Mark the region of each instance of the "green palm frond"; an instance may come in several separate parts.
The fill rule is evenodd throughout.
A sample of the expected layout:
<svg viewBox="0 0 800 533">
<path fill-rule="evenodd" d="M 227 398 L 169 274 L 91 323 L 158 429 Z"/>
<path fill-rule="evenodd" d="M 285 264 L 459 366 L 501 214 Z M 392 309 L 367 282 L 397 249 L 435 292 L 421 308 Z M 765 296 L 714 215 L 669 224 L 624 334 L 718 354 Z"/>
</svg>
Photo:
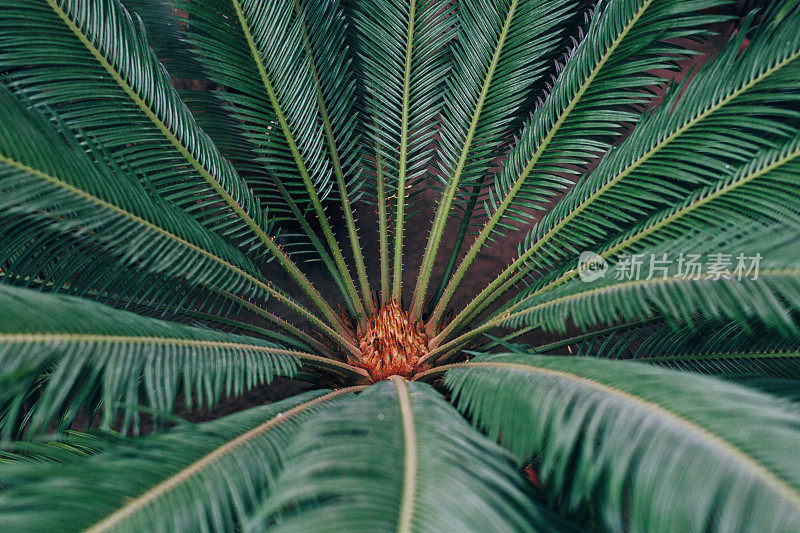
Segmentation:
<svg viewBox="0 0 800 533">
<path fill-rule="evenodd" d="M 740 179 L 750 181 L 776 168 L 791 173 L 796 159 L 800 129 L 796 104 L 800 96 L 794 81 L 800 71 L 800 41 L 792 30 L 799 19 L 794 18 L 775 29 L 755 36 L 752 43 L 740 55 L 741 38 L 732 40 L 719 57 L 693 79 L 682 93 L 674 89 L 658 112 L 647 118 L 619 148 L 604 159 L 600 166 L 531 232 L 527 240 L 529 246 L 538 248 L 535 253 L 525 251 L 526 259 L 546 269 L 565 259 L 555 249 L 573 252 L 591 248 L 606 235 L 628 225 L 634 218 L 691 197 L 686 203 L 706 203 L 710 188 L 718 195 L 740 185 L 728 177 L 744 165 L 752 167 L 740 174 Z M 749 190 L 751 199 L 747 207 L 735 195 L 728 195 L 726 208 L 740 214 L 745 207 L 762 210 L 753 214 L 764 215 L 764 203 L 755 190 Z M 788 180 L 784 174 L 772 182 L 763 183 L 762 187 L 768 189 Z M 557 225 L 561 228 L 544 246 L 543 236 Z M 691 166 L 675 156 L 692 153 Z M 797 212 L 788 205 L 783 213 L 791 216 Z M 718 215 L 715 222 L 722 224 L 726 221 Z"/>
<path fill-rule="evenodd" d="M 82 297 L 93 291 L 101 294 L 111 285 L 118 298 L 157 299 L 163 306 L 176 305 L 189 309 L 198 306 L 213 306 L 222 291 L 260 300 L 271 295 L 337 338 L 337 334 L 294 300 L 262 278 L 253 264 L 234 248 L 204 228 L 184 212 L 154 196 L 110 161 L 92 160 L 68 138 L 52 129 L 43 115 L 26 111 L 21 103 L 2 89 L 3 120 L 0 126 L 0 170 L 3 176 L 0 215 L 3 221 L 0 239 L 4 246 L 0 256 L 2 268 L 24 283 L 35 281 L 60 287 L 66 282 L 73 286 L 81 283 L 80 273 L 91 267 L 95 275 L 86 279 L 100 284 L 74 287 Z M 193 295 L 185 291 L 198 288 L 202 293 Z"/>
<path fill-rule="evenodd" d="M 489 218 L 451 279 L 430 320 L 429 331 L 439 322 L 456 287 L 486 242 L 493 234 L 513 227 L 513 223 L 530 220 L 530 215 L 523 208 L 535 208 L 572 184 L 569 178 L 609 149 L 614 138 L 622 132 L 625 125 L 635 124 L 641 118 L 637 108 L 648 104 L 654 96 L 649 91 L 664 81 L 650 71 L 657 69 L 676 70 L 676 59 L 666 60 L 664 52 L 679 55 L 687 51 L 666 40 L 705 33 L 699 26 L 718 20 L 714 15 L 699 15 L 695 12 L 719 4 L 703 0 L 691 2 L 641 0 L 625 2 L 600 2 L 594 12 L 585 36 L 570 54 L 551 91 L 529 120 L 495 180 L 486 203 Z"/>
<path fill-rule="evenodd" d="M 756 378 L 773 378 L 787 381 L 791 380 L 797 382 L 800 378 L 800 352 L 765 352 L 747 353 L 743 351 L 738 353 L 734 352 L 710 353 L 686 355 L 675 355 L 647 358 L 642 361 L 673 369 L 692 371 L 747 383 Z M 800 391 L 800 385 L 795 384 L 796 389 Z"/>
<path fill-rule="evenodd" d="M 338 61 L 343 69 L 348 69 L 347 57 L 334 33 L 329 36 L 332 43 L 309 42 L 309 24 L 317 24 L 315 17 L 336 15 L 336 8 L 322 3 L 307 2 L 296 6 L 290 2 L 274 2 L 268 3 L 233 0 L 229 2 L 193 2 L 175 3 L 190 14 L 190 32 L 186 39 L 193 45 L 197 58 L 206 68 L 208 78 L 225 89 L 220 95 L 228 105 L 230 112 L 240 120 L 242 132 L 267 174 L 272 176 L 283 200 L 295 205 L 294 214 L 323 258 L 327 253 L 320 246 L 302 211 L 312 208 L 320 224 L 349 299 L 358 314 L 364 315 L 364 310 L 322 204 L 338 182 L 340 192 L 354 176 L 344 176 L 337 141 L 347 150 L 345 157 L 352 157 L 358 141 L 352 137 L 353 128 L 345 132 L 350 137 L 335 139 L 327 110 L 321 115 L 328 105 L 341 105 L 345 114 L 352 105 L 352 89 L 347 90 L 347 77 L 339 76 L 335 81 L 345 85 L 344 89 L 333 84 L 328 70 L 337 68 L 331 61 Z M 327 57 L 318 58 L 313 55 L 314 45 L 325 44 Z M 221 51 L 216 45 L 220 41 L 231 44 Z M 332 164 L 328 149 L 336 149 Z M 317 65 L 323 62 L 328 63 L 323 71 Z M 325 96 L 333 96 L 334 102 L 325 101 Z M 323 116 L 326 120 L 326 129 L 320 125 Z M 355 161 L 345 160 L 349 169 Z M 347 193 L 339 196 L 345 200 L 350 197 Z M 329 86 L 322 86 L 322 75 Z"/>
<path fill-rule="evenodd" d="M 228 530 L 261 499 L 282 469 L 287 447 L 305 420 L 315 416 L 320 407 L 351 391 L 344 389 L 336 392 L 314 391 L 269 405 L 257 407 L 201 425 L 178 427 L 130 442 L 121 442 L 83 460 L 77 459 L 68 465 L 50 464 L 15 469 L 14 481 L 25 481 L 0 494 L 0 526 L 18 531 L 129 531 L 160 530 L 167 521 L 174 529 L 183 531 Z M 51 500 L 53 505 L 29 506 L 32 498 L 42 501 Z M 4 478 L 4 465 L 0 464 L 0 484 Z M 198 514 L 199 505 L 205 510 Z"/>
<path fill-rule="evenodd" d="M 716 224 L 731 224 L 716 208 L 713 216 L 705 204 L 719 198 L 714 207 L 725 204 L 723 213 L 733 216 L 765 204 L 737 201 L 743 193 L 738 187 L 750 184 L 748 193 L 763 196 L 776 179 L 783 189 L 795 163 L 798 129 L 796 77 L 800 68 L 800 42 L 793 31 L 800 15 L 796 12 L 778 25 L 763 27 L 741 55 L 743 32 L 729 43 L 722 53 L 685 86 L 677 85 L 654 114 L 647 116 L 619 148 L 605 156 L 598 166 L 528 233 L 521 246 L 519 257 L 473 301 L 463 315 L 480 312 L 531 272 L 542 278 L 533 285 L 537 291 L 575 276 L 573 258 L 583 250 L 593 250 L 605 257 L 641 240 L 652 242 L 652 231 L 666 225 L 663 235 L 678 233 L 691 222 L 712 216 Z M 738 176 L 739 181 L 727 179 L 748 163 L 753 167 Z M 617 238 L 628 227 L 628 243 Z M 649 214 L 653 215 L 649 221 L 630 228 Z M 776 169 L 784 176 L 765 175 Z M 685 163 L 687 153 L 692 154 L 692 164 Z M 792 217 L 792 206 L 782 211 Z"/>
<path fill-rule="evenodd" d="M 547 297 L 531 296 L 520 302 L 513 313 L 549 328 L 563 330 L 565 322 L 558 319 L 561 304 L 570 307 L 568 315 L 573 322 L 581 328 L 604 321 L 645 319 L 653 313 L 684 320 L 690 325 L 697 312 L 746 324 L 747 317 L 757 317 L 767 326 L 778 328 L 787 333 L 796 333 L 795 321 L 789 311 L 795 310 L 798 303 L 796 291 L 798 279 L 796 258 L 793 251 L 797 228 L 781 231 L 772 227 L 738 241 L 727 236 L 710 240 L 705 237 L 708 248 L 699 243 L 691 249 L 701 254 L 710 254 L 721 241 L 740 248 L 750 254 L 768 256 L 760 265 L 758 275 L 717 277 L 709 274 L 696 278 L 680 271 L 677 260 L 664 274 L 637 280 L 619 279 L 619 275 L 597 282 L 573 281 L 551 291 Z M 659 257 L 664 254 L 676 254 L 689 239 L 683 239 L 663 247 L 646 249 Z M 603 319 L 597 314 L 595 304 L 603 305 Z M 538 309 L 549 309 L 547 317 L 538 314 Z M 627 257 L 622 257 L 612 268 L 619 268 Z"/>
<path fill-rule="evenodd" d="M 758 530 L 787 531 L 800 527 L 800 474 L 792 449 L 800 437 L 800 418 L 795 408 L 768 395 L 701 376 L 667 371 L 636 363 L 529 355 L 506 354 L 475 358 L 469 363 L 454 366 L 446 374 L 446 384 L 456 394 L 458 406 L 491 436 L 499 438 L 522 461 L 535 454 L 541 461 L 541 476 L 555 504 L 568 513 L 582 513 L 591 504 L 595 519 L 611 530 L 698 531 L 710 527 L 718 531 Z"/>
<path fill-rule="evenodd" d="M 67 431 L 58 435 L 22 441 L 8 441 L 0 444 L 0 469 L 2 473 L 0 480 L 0 491 L 5 490 L 19 483 L 25 472 L 31 470 L 31 465 L 39 462 L 65 464 L 106 450 L 114 444 L 122 442 L 125 438 L 114 432 L 100 431 L 87 432 Z"/>
<path fill-rule="evenodd" d="M 346 32 L 347 20 L 339 3 L 325 0 L 312 0 L 304 3 L 299 1 L 294 5 L 300 19 L 304 40 L 304 49 L 311 65 L 317 103 L 347 228 L 350 246 L 353 256 L 365 309 L 368 313 L 373 311 L 371 292 L 350 198 L 360 198 L 363 181 L 362 167 L 363 147 L 360 135 L 357 107 L 357 90 L 354 72 L 352 65 L 353 59 L 346 47 Z"/>
<path fill-rule="evenodd" d="M 204 132 L 198 128 L 192 116 L 173 88 L 165 70 L 156 60 L 140 26 L 136 26 L 118 0 L 102 0 L 89 5 L 80 0 L 39 2 L 5 2 L 0 22 L 0 45 L 4 50 L 0 63 L 5 79 L 19 91 L 59 112 L 70 128 L 89 135 L 107 151 L 146 178 L 147 185 L 167 201 L 191 214 L 208 228 L 255 251 L 267 248 L 327 317 L 331 324 L 336 324 L 336 317 L 331 308 L 268 234 L 265 215 L 246 185 Z M 109 116 L 124 117 L 124 121 L 109 128 L 104 120 Z M 41 31 L 47 31 L 48 39 L 37 38 Z M 93 83 L 93 91 L 87 95 L 86 86 Z M 69 75 L 65 76 L 64 65 L 69 65 Z M 63 102 L 70 102 L 68 110 L 63 108 Z"/>
<path fill-rule="evenodd" d="M 800 338 L 775 328 L 767 328 L 757 321 L 747 321 L 746 325 L 717 318 L 699 316 L 688 323 L 681 320 L 671 321 L 661 318 L 638 321 L 599 330 L 553 343 L 533 347 L 517 346 L 531 353 L 567 352 L 574 355 L 618 359 L 632 359 L 672 369 L 702 373 L 760 388 L 775 393 L 772 387 L 777 385 L 786 390 L 800 391 L 800 355 Z"/>
<path fill-rule="evenodd" d="M 671 320 L 681 320 L 690 325 L 700 312 L 707 316 L 734 321 L 744 325 L 755 318 L 764 326 L 777 329 L 795 337 L 799 332 L 793 314 L 800 304 L 800 278 L 794 246 L 798 229 L 795 225 L 751 229 L 735 227 L 712 236 L 704 232 L 645 249 L 635 256 L 622 256 L 608 265 L 613 273 L 589 282 L 576 278 L 544 293 L 532 293 L 477 327 L 451 341 L 439 345 L 424 357 L 424 361 L 435 361 L 437 357 L 455 356 L 455 351 L 479 335 L 499 326 L 515 328 L 529 326 L 565 333 L 568 320 L 580 329 L 663 316 Z M 706 274 L 695 276 L 681 270 L 681 263 L 676 259 L 687 250 L 700 255 L 710 255 L 725 246 L 734 247 L 741 253 L 760 257 L 758 273 L 713 276 Z M 654 276 L 626 273 L 626 264 L 635 269 L 634 257 L 673 257 L 672 261 Z"/>
<path fill-rule="evenodd" d="M 274 520 L 282 531 L 489 531 L 525 531 L 549 527 L 527 497 L 509 457 L 492 442 L 473 432 L 453 408 L 427 385 L 394 379 L 373 386 L 356 397 L 321 412 L 309 422 L 289 448 L 286 461 L 294 466 L 285 470 L 275 483 L 275 490 L 258 512 L 258 518 L 250 524 L 250 529 L 258 531 Z M 458 491 L 451 490 L 449 483 L 458 479 Z"/>
<path fill-rule="evenodd" d="M 33 242 L 34 226 L 42 232 L 83 235 L 84 249 L 92 240 L 100 247 L 116 252 L 116 258 L 110 256 L 108 269 L 124 265 L 158 274 L 165 271 L 174 277 L 192 280 L 199 286 L 212 286 L 254 297 L 259 296 L 255 286 L 245 290 L 245 277 L 256 278 L 257 270 L 240 252 L 203 227 L 184 212 L 148 193 L 143 185 L 110 161 L 104 165 L 96 151 L 94 160 L 72 141 L 71 132 L 53 128 L 45 115 L 25 108 L 23 104 L 4 89 L 0 89 L 0 167 L 3 173 L 2 215 L 7 224 L 18 223 L 28 225 L 28 235 L 9 229 L 4 231 L 3 245 L 8 258 L 27 254 L 22 250 Z M 10 268 L 4 260 L 7 271 L 32 279 L 41 273 Z M 122 296 L 129 291 L 117 282 L 114 286 Z M 68 279 L 76 275 L 73 270 L 59 276 Z M 58 257 L 57 250 L 50 250 L 52 257 Z M 44 277 L 44 284 L 53 281 Z"/>
<path fill-rule="evenodd" d="M 372 148 L 381 240 L 381 298 L 385 303 L 389 298 L 389 264 L 387 199 L 396 198 L 391 213 L 394 217 L 394 237 L 391 299 L 400 301 L 402 285 L 402 257 L 408 190 L 426 178 L 434 153 L 430 145 L 437 130 L 431 123 L 442 108 L 441 89 L 449 69 L 445 47 L 453 36 L 453 9 L 446 0 L 378 0 L 369 2 L 352 2 L 348 10 L 353 20 L 356 49 L 359 55 L 360 80 L 363 87 L 362 104 L 366 107 L 365 144 Z"/>
<path fill-rule="evenodd" d="M 62 464 L 60 465 L 72 464 L 84 458 L 107 450 L 113 445 L 123 441 L 124 437 L 115 432 L 94 430 L 90 433 L 69 430 L 55 435 L 44 435 L 39 438 L 16 441 L 3 441 L 0 445 L 0 493 L 22 484 L 29 478 L 31 471 L 49 467 L 42 465 Z"/>
<path fill-rule="evenodd" d="M 141 397 L 152 407 L 170 413 L 179 390 L 183 392 L 187 406 L 213 404 L 224 395 L 236 394 L 272 379 L 273 375 L 293 375 L 300 361 L 327 363 L 322 358 L 284 349 L 273 343 L 143 317 L 73 297 L 44 294 L 21 288 L 0 286 L 0 371 L 3 434 L 7 437 L 23 429 L 33 433 L 43 430 L 54 419 L 67 428 L 83 408 L 93 416 L 95 407 L 102 407 L 102 420 L 105 427 L 112 425 L 117 412 L 116 401 L 135 406 Z M 123 426 L 127 426 L 135 417 L 131 410 L 125 409 Z M 24 402 L 30 398 L 36 403 L 32 410 L 25 409 Z"/>
<path fill-rule="evenodd" d="M 171 76 L 183 78 L 192 78 L 197 72 L 198 66 L 187 49 L 182 42 L 183 29 L 180 14 L 170 5 L 162 0 L 119 0 L 134 20 L 137 17 L 141 19 L 149 45 L 154 51 L 159 62 L 163 64 Z"/>
<path fill-rule="evenodd" d="M 794 224 L 800 211 L 800 203 L 794 193 L 796 175 L 800 166 L 800 129 L 792 137 L 770 149 L 763 149 L 737 171 L 725 173 L 717 181 L 704 185 L 685 195 L 685 199 L 673 207 L 663 209 L 595 249 L 599 257 L 606 258 L 618 258 L 622 255 L 636 254 L 663 243 L 669 243 L 695 233 L 711 232 L 720 227 L 727 228 L 739 226 L 753 220 L 771 221 L 778 223 Z M 573 278 L 588 266 L 570 263 L 571 269 L 561 268 L 532 285 L 523 295 L 541 293 Z M 777 206 L 773 200 L 775 193 L 781 194 L 786 201 Z"/>
<path fill-rule="evenodd" d="M 251 232 L 241 222 L 241 216 L 248 217 L 262 229 L 266 229 L 264 214 L 228 162 L 219 155 L 210 139 L 198 128 L 185 106 L 180 101 L 165 71 L 156 61 L 140 26 L 136 26 L 122 6 L 114 0 L 102 0 L 89 5 L 82 1 L 43 1 L 5 2 L 0 37 L 4 53 L 0 65 L 8 81 L 18 90 L 57 109 L 68 101 L 71 105 L 63 115 L 70 127 L 91 134 L 113 155 L 123 157 L 165 198 L 203 220 L 201 209 L 230 209 L 230 216 L 206 222 L 207 227 L 237 240 Z M 102 116 L 119 116 L 121 121 L 112 128 L 107 128 Z M 217 197 L 206 194 L 213 187 L 219 188 Z M 41 31 L 46 31 L 50 39 L 40 39 Z M 69 76 L 65 75 L 64 65 L 70 65 Z M 93 91 L 87 92 L 87 83 L 93 84 Z"/>
<path fill-rule="evenodd" d="M 299 262 L 321 261 L 341 292 L 349 312 L 355 316 L 355 310 L 336 265 L 309 221 L 304 209 L 295 201 L 286 185 L 280 180 L 275 172 L 269 172 L 257 154 L 257 147 L 247 139 L 243 122 L 232 109 L 215 93 L 192 90 L 185 90 L 180 92 L 182 99 L 192 111 L 198 123 L 213 140 L 223 154 L 244 178 L 258 200 L 269 209 L 270 223 L 275 226 L 276 240 L 292 259 Z"/>
<path fill-rule="evenodd" d="M 645 358 L 691 354 L 765 352 L 791 352 L 796 348 L 798 339 L 777 329 L 765 329 L 757 322 L 738 323 L 711 317 L 699 316 L 688 322 L 679 320 L 670 322 L 663 318 L 634 322 L 594 332 L 591 337 L 568 343 L 577 346 L 576 354 L 615 358 Z M 538 347 L 534 350 L 539 354 L 543 348 L 550 352 L 552 348 Z"/>
<path fill-rule="evenodd" d="M 457 192 L 464 187 L 479 187 L 492 162 L 501 152 L 510 128 L 518 116 L 522 104 L 544 69 L 544 63 L 560 39 L 560 26 L 573 8 L 572 1 L 554 2 L 535 0 L 492 2 L 480 1 L 459 1 L 457 14 L 459 21 L 458 36 L 453 45 L 455 68 L 452 81 L 448 83 L 440 130 L 438 173 L 444 187 L 424 254 L 412 305 L 412 313 L 419 318 L 436 254 Z"/>
<path fill-rule="evenodd" d="M 778 223 L 794 224 L 800 211 L 800 203 L 793 192 L 796 185 L 795 177 L 800 167 L 800 129 L 792 137 L 777 143 L 775 147 L 761 150 L 748 162 L 735 171 L 724 173 L 714 181 L 696 188 L 693 192 L 687 192 L 675 206 L 663 209 L 593 249 L 588 248 L 604 260 L 640 253 L 659 245 L 697 233 L 711 232 L 720 227 L 726 228 L 739 226 L 751 220 L 771 221 Z M 442 336 L 449 334 L 492 303 L 509 287 L 522 278 L 525 272 L 524 267 L 502 285 L 502 276 L 481 293 L 492 295 L 483 300 L 479 294 L 462 314 L 463 318 L 448 325 Z M 566 265 L 554 268 L 552 272 L 533 282 L 517 299 L 541 294 L 574 278 L 587 268 L 589 264 L 576 265 L 575 260 L 568 260 Z M 555 253 L 549 250 L 533 260 L 526 257 L 527 253 L 521 254 L 520 258 L 525 258 L 530 268 L 545 271 L 559 260 Z M 597 212 L 593 219 L 603 218 L 610 225 L 609 208 Z M 777 206 L 773 200 L 775 193 L 783 194 L 784 202 Z M 591 234 L 602 239 L 602 229 L 598 227 Z M 513 300 L 504 309 L 517 304 Z M 528 238 L 526 242 L 531 243 L 536 239 Z M 513 272 L 511 266 L 506 272 Z"/>
</svg>

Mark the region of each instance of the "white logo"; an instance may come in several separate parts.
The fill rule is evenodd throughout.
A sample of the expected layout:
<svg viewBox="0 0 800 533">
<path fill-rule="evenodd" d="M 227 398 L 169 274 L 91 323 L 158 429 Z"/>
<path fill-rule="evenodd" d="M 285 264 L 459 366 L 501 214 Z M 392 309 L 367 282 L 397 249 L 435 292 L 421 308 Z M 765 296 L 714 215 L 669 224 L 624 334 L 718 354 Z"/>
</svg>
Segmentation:
<svg viewBox="0 0 800 533">
<path fill-rule="evenodd" d="M 604 277 L 608 268 L 608 264 L 604 258 L 593 252 L 589 251 L 585 251 L 580 254 L 578 264 L 578 268 L 580 279 L 585 282 L 591 282 Z"/>
</svg>

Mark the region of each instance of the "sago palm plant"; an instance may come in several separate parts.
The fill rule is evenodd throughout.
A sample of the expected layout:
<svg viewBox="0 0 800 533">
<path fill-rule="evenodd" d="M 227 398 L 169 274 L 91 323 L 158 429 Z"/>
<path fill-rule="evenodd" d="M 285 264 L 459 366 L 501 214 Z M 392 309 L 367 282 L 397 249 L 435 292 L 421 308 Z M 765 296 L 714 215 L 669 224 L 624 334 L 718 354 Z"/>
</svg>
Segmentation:
<svg viewBox="0 0 800 533">
<path fill-rule="evenodd" d="M 743 14 L 721 0 L 388 0 L 0 0 L 0 465 L 0 530 L 5 531 L 485 531 L 572 530 L 655 531 L 800 531 L 800 253 L 800 4 L 795 0 L 768 2 Z M 277 375 L 309 383 L 292 397 L 198 424 L 185 414 L 271 383 Z M 505 242 L 517 248 L 510 264 L 481 260 Z M 477 265 L 494 272 L 485 286 L 475 287 Z"/>
</svg>

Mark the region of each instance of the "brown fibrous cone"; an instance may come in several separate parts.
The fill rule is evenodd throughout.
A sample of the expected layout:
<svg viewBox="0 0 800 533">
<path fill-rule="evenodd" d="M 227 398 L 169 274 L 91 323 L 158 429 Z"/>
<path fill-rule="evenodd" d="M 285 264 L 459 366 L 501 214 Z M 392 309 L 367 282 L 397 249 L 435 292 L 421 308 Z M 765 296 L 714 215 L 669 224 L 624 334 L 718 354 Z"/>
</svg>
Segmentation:
<svg viewBox="0 0 800 533">
<path fill-rule="evenodd" d="M 358 364 L 369 372 L 374 381 L 382 380 L 394 375 L 410 377 L 413 373 L 419 359 L 428 352 L 427 341 L 423 326 L 419 323 L 411 320 L 410 316 L 397 303 L 391 302 L 382 307 L 370 317 L 365 330 L 359 332 L 359 346 L 362 356 Z"/>
</svg>

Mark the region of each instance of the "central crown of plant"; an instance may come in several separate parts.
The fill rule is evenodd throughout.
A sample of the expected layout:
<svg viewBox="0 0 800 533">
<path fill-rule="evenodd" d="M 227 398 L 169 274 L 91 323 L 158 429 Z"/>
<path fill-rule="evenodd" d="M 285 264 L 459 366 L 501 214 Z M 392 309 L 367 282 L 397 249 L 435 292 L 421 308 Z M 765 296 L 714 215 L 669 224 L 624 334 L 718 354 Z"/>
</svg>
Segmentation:
<svg viewBox="0 0 800 533">
<path fill-rule="evenodd" d="M 362 356 L 358 364 L 368 371 L 375 381 L 384 379 L 392 375 L 411 376 L 420 358 L 428 353 L 427 340 L 422 323 L 412 319 L 397 303 L 391 302 L 378 310 L 372 315 L 363 331 L 359 331 L 359 346 Z"/>
</svg>

